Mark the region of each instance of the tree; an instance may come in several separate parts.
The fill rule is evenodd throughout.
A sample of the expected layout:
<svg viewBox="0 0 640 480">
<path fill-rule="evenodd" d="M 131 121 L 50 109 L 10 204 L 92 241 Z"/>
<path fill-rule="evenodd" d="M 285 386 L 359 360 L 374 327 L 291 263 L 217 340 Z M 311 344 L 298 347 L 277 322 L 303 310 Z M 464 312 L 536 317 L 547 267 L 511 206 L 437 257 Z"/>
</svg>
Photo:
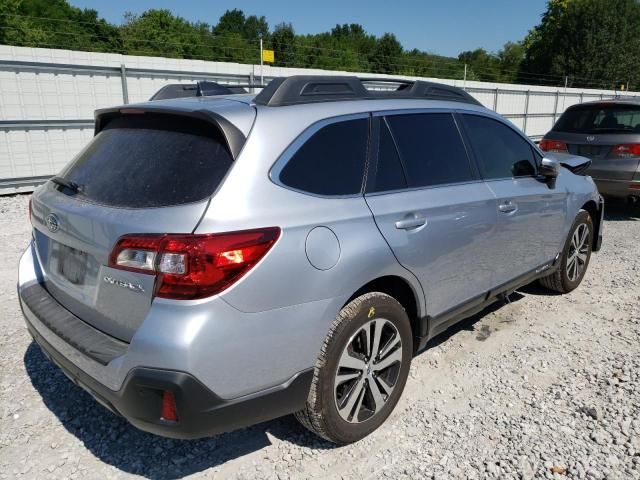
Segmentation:
<svg viewBox="0 0 640 480">
<path fill-rule="evenodd" d="M 81 9 L 70 6 L 66 0 L 0 0 L 0 43 L 27 46 L 34 46 L 107 52 L 112 51 L 118 52 L 121 46 L 118 28 L 99 18 L 95 10 L 87 9 Z"/>
<path fill-rule="evenodd" d="M 271 42 L 275 57 L 275 66 L 287 66 L 291 67 L 296 66 L 296 54 L 295 43 L 296 37 L 295 32 L 291 23 L 282 22 L 276 26 L 271 36 Z"/>
<path fill-rule="evenodd" d="M 540 24 L 529 33 L 524 42 L 525 58 L 522 66 L 523 78 L 528 74 L 547 75 L 557 83 L 561 83 L 565 75 L 572 77 L 574 86 L 606 87 L 610 88 L 623 82 L 640 83 L 640 73 L 637 68 L 640 61 L 640 3 L 636 0 L 550 0 L 545 13 Z"/>
<path fill-rule="evenodd" d="M 375 47 L 370 57 L 370 63 L 372 64 L 375 73 L 380 73 L 391 74 L 400 72 L 404 62 L 402 58 L 403 52 L 402 46 L 397 39 L 394 34 L 389 33 L 385 33 L 376 43 Z"/>
<path fill-rule="evenodd" d="M 507 42 L 502 49 L 498 52 L 497 57 L 499 63 L 500 79 L 499 81 L 506 83 L 513 83 L 517 80 L 521 66 L 524 60 L 525 54 L 525 49 L 522 42 Z"/>
<path fill-rule="evenodd" d="M 484 49 L 480 48 L 472 51 L 466 51 L 459 54 L 458 59 L 460 62 L 467 65 L 467 78 L 472 78 L 475 80 L 491 82 L 496 82 L 500 81 L 500 72 L 499 68 L 500 64 L 499 60 L 496 56 L 491 54 Z"/>
<path fill-rule="evenodd" d="M 146 11 L 140 15 L 125 13 L 125 22 L 121 29 L 124 51 L 129 54 L 136 55 L 153 55 L 177 58 L 189 58 L 210 59 L 214 57 L 215 45 L 210 34 L 210 27 L 205 23 L 193 24 L 182 18 L 174 15 L 168 10 L 164 9 L 160 10 L 153 9 Z"/>
<path fill-rule="evenodd" d="M 214 34 L 236 33 L 240 35 L 244 34 L 245 23 L 246 21 L 244 11 L 237 9 L 228 10 L 221 16 L 217 25 L 214 29 Z"/>
<path fill-rule="evenodd" d="M 244 25 L 243 31 L 243 35 L 245 39 L 249 40 L 253 40 L 261 37 L 267 39 L 269 35 L 269 27 L 265 17 L 263 16 L 258 17 L 254 15 L 250 15 L 252 16 L 247 17 Z"/>
</svg>

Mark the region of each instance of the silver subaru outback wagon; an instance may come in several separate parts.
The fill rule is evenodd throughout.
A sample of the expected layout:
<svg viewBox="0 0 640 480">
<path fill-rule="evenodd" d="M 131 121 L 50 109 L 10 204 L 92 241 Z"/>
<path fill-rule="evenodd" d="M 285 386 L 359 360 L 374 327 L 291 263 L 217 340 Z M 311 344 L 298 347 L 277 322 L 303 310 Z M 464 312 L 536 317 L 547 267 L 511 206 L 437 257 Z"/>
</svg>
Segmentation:
<svg viewBox="0 0 640 480">
<path fill-rule="evenodd" d="M 579 286 L 594 250 L 600 249 L 603 203 L 591 178 L 581 174 L 590 164 L 586 158 L 561 154 L 545 157 L 518 129 L 459 89 L 418 81 L 394 82 L 386 91 L 376 90 L 384 82 L 350 77 L 297 76 L 274 80 L 259 95 L 230 95 L 164 100 L 97 111 L 95 137 L 55 178 L 35 190 L 30 207 L 33 237 L 19 264 L 19 297 L 28 329 L 45 354 L 100 403 L 145 431 L 174 438 L 195 438 L 215 434 L 292 413 L 309 429 L 340 445 L 359 440 L 379 427 L 395 407 L 406 383 L 412 356 L 447 327 L 535 280 L 563 294 Z"/>
</svg>

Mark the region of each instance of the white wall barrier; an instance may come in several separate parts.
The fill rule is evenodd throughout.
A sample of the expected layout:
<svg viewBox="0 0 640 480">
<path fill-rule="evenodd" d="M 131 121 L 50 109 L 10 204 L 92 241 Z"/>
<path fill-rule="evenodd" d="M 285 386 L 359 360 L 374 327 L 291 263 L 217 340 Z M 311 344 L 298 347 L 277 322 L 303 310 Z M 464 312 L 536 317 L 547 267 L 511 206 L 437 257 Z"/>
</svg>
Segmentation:
<svg viewBox="0 0 640 480">
<path fill-rule="evenodd" d="M 276 67 L 242 64 L 48 49 L 19 47 L 0 45 L 0 194 L 28 191 L 48 177 L 57 173 L 93 136 L 93 113 L 95 109 L 147 100 L 166 83 L 191 82 L 205 79 L 225 84 L 259 83 L 262 74 L 266 82 L 275 77 L 299 74 L 344 74 L 369 76 L 373 74 Z M 425 78 L 431 80 L 464 88 L 484 105 L 507 117 L 533 139 L 538 139 L 549 130 L 559 115 L 569 106 L 586 101 L 610 98 L 616 95 L 635 95 L 627 92 L 493 83 L 445 79 Z M 378 77 L 419 79 L 417 77 L 374 75 Z"/>
</svg>

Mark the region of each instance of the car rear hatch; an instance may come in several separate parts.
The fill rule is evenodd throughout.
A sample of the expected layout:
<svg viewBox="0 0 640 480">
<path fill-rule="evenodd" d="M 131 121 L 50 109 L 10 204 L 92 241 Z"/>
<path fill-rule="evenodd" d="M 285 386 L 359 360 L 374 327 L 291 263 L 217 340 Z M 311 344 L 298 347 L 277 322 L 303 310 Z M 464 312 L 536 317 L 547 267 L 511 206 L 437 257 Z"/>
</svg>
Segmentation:
<svg viewBox="0 0 640 480">
<path fill-rule="evenodd" d="M 566 145 L 566 152 L 589 158 L 594 162 L 588 172 L 595 178 L 627 181 L 632 179 L 640 164 L 640 105 L 617 102 L 598 102 L 574 106 L 567 110 L 549 133 L 545 135 L 545 139 L 561 141 Z"/>
<path fill-rule="evenodd" d="M 223 180 L 243 143 L 244 133 L 222 116 L 202 111 L 190 112 L 168 110 L 161 107 L 148 109 L 136 107 L 101 111 L 96 116 L 96 136 L 53 181 L 49 181 L 34 193 L 32 201 L 32 219 L 36 249 L 48 292 L 64 307 L 79 318 L 103 332 L 126 342 L 130 340 L 146 316 L 154 297 L 155 275 L 109 267 L 109 257 L 119 238 L 128 234 L 192 233 L 206 210 L 209 200 Z M 245 108 L 253 121 L 254 111 L 249 105 L 237 103 Z"/>
</svg>

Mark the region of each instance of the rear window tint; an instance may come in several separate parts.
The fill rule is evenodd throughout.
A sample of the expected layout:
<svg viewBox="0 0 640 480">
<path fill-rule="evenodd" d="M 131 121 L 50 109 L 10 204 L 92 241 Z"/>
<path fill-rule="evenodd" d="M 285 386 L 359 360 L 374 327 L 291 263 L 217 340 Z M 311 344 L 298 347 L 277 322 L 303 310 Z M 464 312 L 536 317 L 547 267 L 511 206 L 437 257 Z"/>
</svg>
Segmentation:
<svg viewBox="0 0 640 480">
<path fill-rule="evenodd" d="M 360 119 L 339 122 L 328 125 L 320 129 L 305 142 L 287 163 L 280 173 L 280 180 L 283 184 L 296 189 L 315 194 L 326 195 L 347 195 L 361 193 L 368 138 L 368 119 Z"/>
<path fill-rule="evenodd" d="M 119 116 L 110 122 L 103 129 L 60 175 L 66 179 L 79 185 L 82 196 L 92 202 L 108 206 L 138 208 L 173 206 L 200 201 L 210 196 L 222 181 L 233 161 L 220 132 L 214 125 L 187 117 L 153 114 Z"/>
<path fill-rule="evenodd" d="M 387 117 L 387 121 L 397 143 L 401 158 L 406 169 L 408 185 L 412 188 L 466 182 L 473 179 L 470 163 L 461 137 L 451 114 L 447 113 L 432 113 L 428 114 L 414 114 L 400 115 Z"/>
<path fill-rule="evenodd" d="M 640 106 L 634 105 L 604 104 L 592 104 L 571 108 L 564 113 L 553 128 L 553 131 L 573 133 L 622 133 L 627 132 L 636 133 L 640 133 Z"/>
<path fill-rule="evenodd" d="M 393 139 L 385 121 L 381 118 L 380 127 L 380 136 L 378 154 L 377 169 L 375 173 L 372 190 L 374 192 L 382 192 L 402 189 L 407 187 L 407 183 L 397 150 Z"/>
</svg>

